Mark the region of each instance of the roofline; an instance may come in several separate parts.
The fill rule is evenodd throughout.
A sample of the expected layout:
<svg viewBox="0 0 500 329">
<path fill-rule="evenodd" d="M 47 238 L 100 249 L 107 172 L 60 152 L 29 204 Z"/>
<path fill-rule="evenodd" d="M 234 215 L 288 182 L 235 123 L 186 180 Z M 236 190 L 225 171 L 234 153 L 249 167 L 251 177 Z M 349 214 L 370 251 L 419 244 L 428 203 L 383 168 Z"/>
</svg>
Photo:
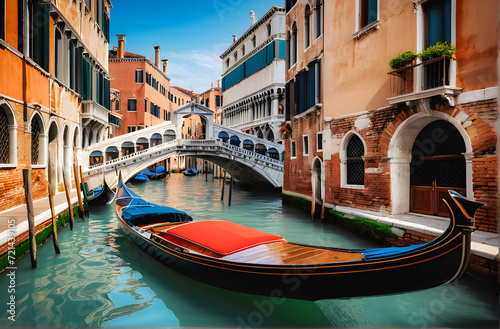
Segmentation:
<svg viewBox="0 0 500 329">
<path fill-rule="evenodd" d="M 161 75 L 166 79 L 171 82 L 171 79 L 150 60 L 148 58 L 144 57 L 138 57 L 140 58 L 133 57 L 129 57 L 131 58 L 109 58 L 108 61 L 111 62 L 145 62 L 149 64 Z"/>
<path fill-rule="evenodd" d="M 238 46 L 253 32 L 272 16 L 276 12 L 284 12 L 285 14 L 285 6 L 281 6 L 275 5 L 265 14 L 254 24 L 237 39 L 220 57 L 222 59 L 228 55 L 230 53 Z"/>
</svg>

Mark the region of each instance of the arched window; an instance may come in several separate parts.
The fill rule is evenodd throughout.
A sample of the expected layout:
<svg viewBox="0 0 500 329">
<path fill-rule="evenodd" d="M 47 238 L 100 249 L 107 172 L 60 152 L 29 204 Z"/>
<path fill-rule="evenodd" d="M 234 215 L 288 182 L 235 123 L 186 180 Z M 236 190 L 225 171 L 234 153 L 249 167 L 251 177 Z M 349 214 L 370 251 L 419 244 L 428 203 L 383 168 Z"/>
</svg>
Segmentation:
<svg viewBox="0 0 500 329">
<path fill-rule="evenodd" d="M 4 109 L 0 107 L 0 164 L 6 164 L 10 163 L 10 152 L 9 123 L 7 114 Z"/>
<path fill-rule="evenodd" d="M 346 152 L 346 157 L 347 181 L 346 181 L 348 185 L 364 185 L 364 158 L 363 160 L 365 150 L 364 149 L 364 145 L 361 139 L 357 135 L 353 134 L 349 141 L 347 145 Z"/>
<path fill-rule="evenodd" d="M 297 61 L 297 25 L 295 21 L 292 26 L 291 38 L 290 43 L 290 66 L 293 66 Z"/>
<path fill-rule="evenodd" d="M 120 100 L 116 100 L 115 103 L 115 111 L 120 111 Z"/>
<path fill-rule="evenodd" d="M 37 114 L 32 120 L 30 129 L 31 131 L 31 164 L 33 165 L 37 165 L 42 163 L 42 156 L 40 150 L 41 143 L 40 143 L 42 128 L 39 116 Z"/>
<path fill-rule="evenodd" d="M 307 49 L 310 45 L 310 7 L 308 4 L 305 8 L 304 17 L 304 49 Z"/>
<path fill-rule="evenodd" d="M 315 39 L 322 35 L 322 27 L 321 8 L 321 0 L 317 0 L 315 4 L 314 13 L 314 27 L 315 25 L 314 33 Z"/>
</svg>

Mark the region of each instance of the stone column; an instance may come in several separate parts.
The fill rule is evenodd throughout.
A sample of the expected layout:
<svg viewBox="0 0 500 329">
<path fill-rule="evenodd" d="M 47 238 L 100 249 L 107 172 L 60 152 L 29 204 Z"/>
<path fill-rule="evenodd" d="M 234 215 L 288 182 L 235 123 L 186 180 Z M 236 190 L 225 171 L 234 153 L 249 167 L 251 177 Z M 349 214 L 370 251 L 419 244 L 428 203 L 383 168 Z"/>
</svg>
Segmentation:
<svg viewBox="0 0 500 329">
<path fill-rule="evenodd" d="M 274 116 L 278 116 L 279 114 L 279 105 L 278 96 L 274 95 L 271 98 L 271 115 Z"/>
</svg>

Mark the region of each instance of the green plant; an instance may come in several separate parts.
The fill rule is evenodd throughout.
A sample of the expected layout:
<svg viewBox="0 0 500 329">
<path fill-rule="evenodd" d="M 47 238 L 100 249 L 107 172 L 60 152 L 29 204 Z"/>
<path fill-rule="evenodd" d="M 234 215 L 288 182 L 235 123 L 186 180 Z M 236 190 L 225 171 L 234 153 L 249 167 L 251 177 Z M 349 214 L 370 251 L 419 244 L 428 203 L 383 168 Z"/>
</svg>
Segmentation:
<svg viewBox="0 0 500 329">
<path fill-rule="evenodd" d="M 392 58 L 389 62 L 389 64 L 390 68 L 395 69 L 399 68 L 403 65 L 402 64 L 407 62 L 411 63 L 412 61 L 418 57 L 418 54 L 412 51 L 405 51 L 397 56 L 397 57 Z"/>
<path fill-rule="evenodd" d="M 456 54 L 456 47 L 453 45 L 446 42 L 438 42 L 436 45 L 429 47 L 420 54 L 419 53 L 419 58 L 423 61 L 446 56 L 452 56 Z"/>
</svg>

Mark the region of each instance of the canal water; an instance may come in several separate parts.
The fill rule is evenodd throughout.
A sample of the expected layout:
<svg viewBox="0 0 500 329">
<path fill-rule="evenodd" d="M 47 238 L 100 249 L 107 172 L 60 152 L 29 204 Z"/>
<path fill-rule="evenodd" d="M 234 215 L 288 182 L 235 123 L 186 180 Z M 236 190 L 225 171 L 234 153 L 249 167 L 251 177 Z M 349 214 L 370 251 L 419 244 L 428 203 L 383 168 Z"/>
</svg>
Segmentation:
<svg viewBox="0 0 500 329">
<path fill-rule="evenodd" d="M 498 296 L 495 282 L 466 274 L 456 283 L 423 291 L 389 296 L 317 301 L 280 300 L 278 305 L 268 298 L 224 290 L 193 281 L 170 270 L 146 254 L 125 237 L 114 214 L 113 205 L 91 209 L 90 217 L 84 221 L 77 218 L 73 232 L 67 226 L 59 232 L 60 255 L 56 255 L 50 240 L 38 248 L 38 270 L 31 269 L 29 254 L 16 263 L 17 268 L 13 281 L 7 270 L 0 275 L 0 327 L 18 326 L 22 327 L 37 326 L 56 327 L 79 326 L 150 327 L 358 327 L 451 327 L 498 328 Z M 379 246 L 337 226 L 310 220 L 310 214 L 282 203 L 278 191 L 257 191 L 235 186 L 232 198 L 232 206 L 227 206 L 228 184 L 224 203 L 220 199 L 222 181 L 210 178 L 205 183 L 205 176 L 186 177 L 177 173 L 163 181 L 153 181 L 140 185 L 128 184 L 148 201 L 181 209 L 189 213 L 195 220 L 214 219 L 229 220 L 268 232 L 283 235 L 288 241 L 346 248 L 367 248 Z M 9 321 L 8 302 L 15 297 L 15 321 Z M 9 290 L 14 280 L 15 292 Z M 384 286 L 391 282 L 379 282 Z"/>
</svg>

